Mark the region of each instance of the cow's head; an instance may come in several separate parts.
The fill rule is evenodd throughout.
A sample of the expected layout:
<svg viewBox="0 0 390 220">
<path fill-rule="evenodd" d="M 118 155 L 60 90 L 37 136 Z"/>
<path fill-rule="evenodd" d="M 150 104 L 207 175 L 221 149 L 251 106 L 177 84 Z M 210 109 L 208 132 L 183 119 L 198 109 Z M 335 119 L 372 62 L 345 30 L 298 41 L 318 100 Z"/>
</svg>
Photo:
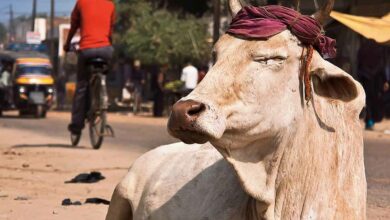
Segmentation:
<svg viewBox="0 0 390 220">
<path fill-rule="evenodd" d="M 304 116 L 305 106 L 301 90 L 302 83 L 299 78 L 302 51 L 303 47 L 300 42 L 288 29 L 266 40 L 253 40 L 241 39 L 228 34 L 223 35 L 214 47 L 217 59 L 215 64 L 195 90 L 175 104 L 169 120 L 168 127 L 169 133 L 187 143 L 204 143 L 209 141 L 215 146 L 221 148 L 235 149 L 244 147 L 257 140 L 272 137 L 278 135 L 280 131 L 289 127 Z M 315 50 L 310 68 L 310 74 L 312 79 L 314 96 L 338 102 L 353 103 L 360 93 L 357 83 L 345 72 L 326 61 Z M 241 7 L 237 1 L 230 1 L 231 11 L 235 14 Z"/>
<path fill-rule="evenodd" d="M 307 169 L 318 170 L 324 168 L 321 164 L 307 163 L 299 163 L 318 157 L 330 158 L 340 153 L 330 152 L 336 147 L 314 148 L 328 140 L 340 140 L 340 133 L 349 134 L 344 137 L 355 137 L 350 131 L 359 129 L 358 116 L 364 104 L 364 92 L 361 86 L 349 75 L 322 58 L 315 50 L 308 71 L 312 84 L 311 88 L 312 102 L 306 103 L 303 90 L 304 83 L 300 78 L 302 52 L 304 46 L 288 29 L 265 40 L 251 40 L 239 38 L 226 34 L 221 37 L 215 46 L 215 51 L 217 59 L 215 64 L 195 90 L 175 104 L 168 123 L 168 129 L 171 134 L 186 143 L 204 143 L 208 141 L 215 147 L 234 168 L 245 191 L 259 202 L 258 210 L 271 219 L 274 211 L 270 208 L 275 201 L 275 191 L 282 178 L 289 182 L 287 175 L 306 173 Z M 234 15 L 240 8 L 238 0 L 231 0 L 230 5 Z M 277 174 L 280 166 L 284 167 L 281 176 Z M 329 177 L 319 178 L 315 180 L 329 181 Z M 348 142 L 348 147 L 360 143 Z M 315 147 L 306 152 L 306 146 Z M 297 169 L 293 172 L 288 172 L 287 169 Z M 308 164 L 317 168 L 304 167 Z M 284 152 L 287 148 L 290 154 Z"/>
</svg>

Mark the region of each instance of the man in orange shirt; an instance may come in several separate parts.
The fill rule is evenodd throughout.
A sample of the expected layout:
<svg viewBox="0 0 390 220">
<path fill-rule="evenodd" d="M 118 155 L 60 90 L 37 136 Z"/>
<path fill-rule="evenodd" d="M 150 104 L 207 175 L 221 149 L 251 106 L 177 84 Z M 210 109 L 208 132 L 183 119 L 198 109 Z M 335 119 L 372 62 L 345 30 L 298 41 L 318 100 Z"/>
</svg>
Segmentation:
<svg viewBox="0 0 390 220">
<path fill-rule="evenodd" d="M 81 39 L 80 42 L 80 50 L 78 54 L 78 59 L 77 84 L 72 109 L 72 118 L 68 130 L 73 134 L 81 134 L 88 109 L 87 96 L 88 98 L 88 85 L 90 77 L 85 67 L 88 59 L 95 58 L 103 58 L 108 62 L 111 60 L 113 51 L 112 42 L 112 32 L 115 16 L 115 8 L 114 3 L 110 0 L 78 0 L 71 15 L 71 28 L 64 46 L 64 51 L 68 52 L 70 50 L 71 40 L 79 28 L 80 30 Z"/>
</svg>

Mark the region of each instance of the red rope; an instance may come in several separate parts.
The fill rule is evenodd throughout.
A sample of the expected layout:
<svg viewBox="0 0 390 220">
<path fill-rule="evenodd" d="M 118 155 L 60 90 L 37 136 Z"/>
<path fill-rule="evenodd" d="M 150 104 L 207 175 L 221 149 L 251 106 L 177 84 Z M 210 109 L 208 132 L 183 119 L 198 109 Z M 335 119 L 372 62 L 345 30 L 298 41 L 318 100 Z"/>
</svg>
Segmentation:
<svg viewBox="0 0 390 220">
<path fill-rule="evenodd" d="M 304 96 L 306 101 L 308 102 L 310 101 L 312 97 L 311 88 L 310 66 L 312 61 L 313 53 L 313 48 L 310 44 L 309 46 L 303 47 L 300 60 L 301 60 L 301 64 L 300 68 L 299 79 L 304 85 Z"/>
<path fill-rule="evenodd" d="M 311 90 L 311 81 L 310 70 L 310 66 L 312 61 L 313 53 L 313 47 L 310 45 L 309 44 L 305 62 L 305 70 L 304 75 L 305 93 L 305 99 L 308 103 L 310 101 L 312 97 Z"/>
</svg>

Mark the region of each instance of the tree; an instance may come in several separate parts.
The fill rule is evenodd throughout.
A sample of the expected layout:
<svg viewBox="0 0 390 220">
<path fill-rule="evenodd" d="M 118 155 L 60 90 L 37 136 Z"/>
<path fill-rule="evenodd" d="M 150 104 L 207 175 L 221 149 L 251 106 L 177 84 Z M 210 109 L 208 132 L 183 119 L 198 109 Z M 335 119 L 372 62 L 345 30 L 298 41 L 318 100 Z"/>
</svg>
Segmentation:
<svg viewBox="0 0 390 220">
<path fill-rule="evenodd" d="M 153 65 L 154 64 L 163 64 L 167 63 L 173 66 L 182 65 L 188 59 L 200 63 L 206 63 L 209 59 L 211 52 L 210 44 L 207 41 L 208 38 L 207 23 L 194 17 L 188 16 L 185 18 L 179 18 L 178 14 L 173 13 L 166 10 L 152 10 L 151 4 L 144 1 L 130 0 L 119 4 L 118 21 L 117 27 L 118 31 L 115 38 L 121 52 L 135 59 L 139 59 L 145 64 Z"/>
<path fill-rule="evenodd" d="M 184 0 L 186 1 L 180 0 L 150 0 L 152 3 L 154 8 L 159 9 L 166 9 L 170 11 L 178 12 L 180 14 L 184 15 L 188 13 L 194 16 L 199 17 L 203 16 L 203 14 L 209 10 L 210 10 L 212 1 L 208 0 Z"/>
</svg>

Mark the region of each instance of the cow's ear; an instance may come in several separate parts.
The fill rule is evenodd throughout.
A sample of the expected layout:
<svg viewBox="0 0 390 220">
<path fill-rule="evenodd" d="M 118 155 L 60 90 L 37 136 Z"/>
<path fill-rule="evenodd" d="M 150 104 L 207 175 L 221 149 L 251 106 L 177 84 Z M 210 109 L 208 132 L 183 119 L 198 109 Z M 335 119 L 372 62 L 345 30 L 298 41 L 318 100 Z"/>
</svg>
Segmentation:
<svg viewBox="0 0 390 220">
<path fill-rule="evenodd" d="M 363 89 L 360 83 L 355 80 L 350 75 L 334 65 L 324 60 L 320 57 L 318 53 L 315 53 L 313 57 L 310 74 L 312 79 L 313 91 L 317 97 L 321 97 L 332 101 L 336 100 L 353 105 L 357 108 L 359 112 L 364 105 L 365 101 L 365 94 Z"/>
</svg>

